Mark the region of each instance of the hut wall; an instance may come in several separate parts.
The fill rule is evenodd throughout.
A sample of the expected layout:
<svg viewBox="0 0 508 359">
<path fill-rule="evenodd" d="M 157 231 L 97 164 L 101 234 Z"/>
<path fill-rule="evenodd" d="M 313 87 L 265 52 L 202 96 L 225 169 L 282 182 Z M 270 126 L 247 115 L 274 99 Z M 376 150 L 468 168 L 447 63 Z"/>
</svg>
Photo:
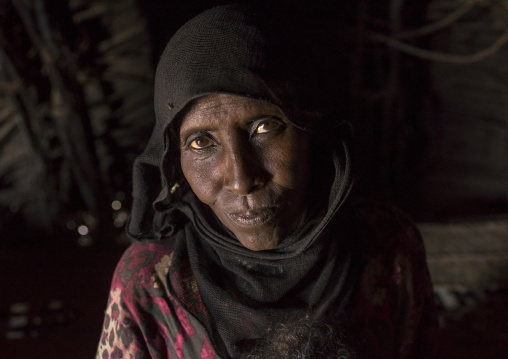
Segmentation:
<svg viewBox="0 0 508 359">
<path fill-rule="evenodd" d="M 423 201 L 434 208 L 454 208 L 460 213 L 463 204 L 470 208 L 463 213 L 480 215 L 484 212 L 496 211 L 498 206 L 505 206 L 508 201 L 508 45 L 504 45 L 496 54 L 476 63 L 462 65 L 436 62 L 431 62 L 430 69 L 432 88 L 432 99 L 427 108 L 428 114 L 425 125 L 428 138 L 428 142 L 424 166 L 425 172 L 420 190 Z M 435 51 L 465 55 L 474 53 L 489 47 L 508 29 L 508 9 L 489 1 L 475 6 L 462 17 L 444 30 L 437 33 L 431 38 L 431 48 Z M 464 2 L 445 0 L 435 0 L 430 2 L 427 14 L 428 22 L 435 22 L 449 14 Z M 480 213 L 473 208 L 478 203 L 486 204 L 477 208 Z"/>
</svg>

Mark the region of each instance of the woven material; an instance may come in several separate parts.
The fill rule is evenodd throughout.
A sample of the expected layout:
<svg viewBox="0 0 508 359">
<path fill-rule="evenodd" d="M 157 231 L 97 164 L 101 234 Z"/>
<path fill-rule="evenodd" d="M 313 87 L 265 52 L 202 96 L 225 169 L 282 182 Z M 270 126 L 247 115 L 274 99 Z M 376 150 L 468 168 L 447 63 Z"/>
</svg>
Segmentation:
<svg viewBox="0 0 508 359">
<path fill-rule="evenodd" d="M 214 8 L 199 15 L 182 27 L 169 42 L 161 58 L 156 74 L 155 95 L 156 126 L 146 150 L 135 162 L 133 182 L 134 203 L 128 230 L 132 236 L 161 238 L 185 230 L 185 239 L 176 243 L 169 278 L 174 293 L 186 284 L 172 278 L 194 277 L 206 311 L 192 306 L 201 305 L 192 298 L 181 298 L 183 305 L 198 318 L 207 330 L 217 351 L 225 357 L 238 357 L 240 353 L 256 343 L 273 323 L 282 322 L 299 312 L 306 313 L 318 318 L 328 312 L 346 310 L 355 280 L 353 240 L 349 228 L 346 202 L 351 186 L 351 172 L 347 141 L 343 135 L 340 117 L 336 115 L 329 93 L 325 91 L 325 80 L 309 54 L 316 55 L 296 34 L 295 29 L 251 8 L 233 5 Z M 170 192 L 179 164 L 171 143 L 171 124 L 192 100 L 213 93 L 229 93 L 268 101 L 279 107 L 293 124 L 303 130 L 319 133 L 319 149 L 315 149 L 313 177 L 308 201 L 310 217 L 307 226 L 283 241 L 280 246 L 272 250 L 256 252 L 248 250 L 217 220 L 209 208 L 199 202 L 183 183 L 177 201 Z"/>
</svg>

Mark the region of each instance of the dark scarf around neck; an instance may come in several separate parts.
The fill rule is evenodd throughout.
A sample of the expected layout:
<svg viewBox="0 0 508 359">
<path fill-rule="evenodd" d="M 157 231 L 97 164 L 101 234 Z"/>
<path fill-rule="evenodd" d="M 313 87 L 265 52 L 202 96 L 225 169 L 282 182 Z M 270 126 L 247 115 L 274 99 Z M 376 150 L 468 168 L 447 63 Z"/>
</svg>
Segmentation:
<svg viewBox="0 0 508 359">
<path fill-rule="evenodd" d="M 331 186 L 330 199 L 325 213 L 312 221 L 313 225 L 304 232 L 297 234 L 298 238 L 271 250 L 255 252 L 246 248 L 218 224 L 210 210 L 192 195 L 184 202 L 174 208 L 190 219 L 185 228 L 185 239 L 176 244 L 170 276 L 170 286 L 180 299 L 185 308 L 197 317 L 207 330 L 214 346 L 222 356 L 236 358 L 260 341 L 268 329 L 295 316 L 311 315 L 316 320 L 326 314 L 346 312 L 357 278 L 357 260 L 349 210 L 346 199 L 350 187 L 347 183 L 346 157 L 334 154 L 335 178 Z M 195 281 L 201 299 L 196 302 L 195 293 L 180 290 L 189 277 Z M 198 308 L 203 304 L 206 309 Z"/>
</svg>

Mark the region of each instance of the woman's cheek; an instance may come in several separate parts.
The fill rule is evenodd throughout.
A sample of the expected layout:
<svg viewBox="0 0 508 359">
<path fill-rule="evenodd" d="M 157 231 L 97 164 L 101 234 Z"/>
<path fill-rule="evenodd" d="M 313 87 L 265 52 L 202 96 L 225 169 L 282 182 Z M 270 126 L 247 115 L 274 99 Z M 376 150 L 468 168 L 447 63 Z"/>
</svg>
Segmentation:
<svg viewBox="0 0 508 359">
<path fill-rule="evenodd" d="M 273 147 L 275 149 L 269 155 L 269 159 L 265 161 L 267 169 L 273 176 L 273 181 L 280 186 L 290 189 L 305 187 L 307 177 L 309 176 L 309 165 L 308 146 L 307 141 L 296 141 L 284 141 Z"/>
<path fill-rule="evenodd" d="M 218 190 L 219 181 L 217 168 L 211 159 L 207 159 L 203 160 L 198 158 L 194 158 L 190 155 L 183 155 L 181 159 L 182 167 L 182 171 L 192 190 L 201 201 L 206 204 L 210 204 L 214 201 L 215 195 L 214 195 Z"/>
</svg>

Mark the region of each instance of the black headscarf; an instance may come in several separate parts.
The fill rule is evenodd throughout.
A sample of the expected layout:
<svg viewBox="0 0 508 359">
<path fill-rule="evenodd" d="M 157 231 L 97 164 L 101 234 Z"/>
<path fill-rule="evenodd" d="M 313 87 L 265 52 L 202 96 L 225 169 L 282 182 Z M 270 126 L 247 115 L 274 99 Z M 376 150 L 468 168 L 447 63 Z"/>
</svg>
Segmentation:
<svg viewBox="0 0 508 359">
<path fill-rule="evenodd" d="M 346 310 L 354 283 L 354 250 L 346 202 L 351 186 L 351 169 L 344 124 L 336 110 L 337 99 L 327 85 L 330 79 L 316 49 L 319 41 L 312 42 L 302 30 L 250 7 L 231 5 L 213 8 L 195 17 L 182 27 L 168 43 L 157 68 L 155 88 L 155 108 L 157 122 L 146 150 L 134 163 L 134 200 L 128 232 L 139 237 L 163 238 L 173 234 L 177 228 L 184 228 L 185 237 L 176 243 L 169 278 L 170 288 L 177 292 L 181 286 L 175 278 L 186 278 L 181 272 L 186 270 L 194 278 L 206 310 L 196 310 L 192 298 L 182 301 L 184 306 L 201 321 L 208 333 L 216 350 L 225 357 L 237 357 L 244 349 L 254 345 L 273 323 L 282 322 L 300 312 L 318 318 L 329 312 Z M 213 93 L 225 93 L 265 100 L 279 107 L 291 123 L 304 131 L 312 131 L 319 140 L 319 149 L 314 148 L 315 171 L 309 197 L 325 191 L 326 197 L 319 208 L 314 208 L 306 226 L 275 249 L 256 252 L 245 248 L 190 191 L 174 190 L 179 171 L 171 136 L 172 124 L 193 100 Z"/>
</svg>

